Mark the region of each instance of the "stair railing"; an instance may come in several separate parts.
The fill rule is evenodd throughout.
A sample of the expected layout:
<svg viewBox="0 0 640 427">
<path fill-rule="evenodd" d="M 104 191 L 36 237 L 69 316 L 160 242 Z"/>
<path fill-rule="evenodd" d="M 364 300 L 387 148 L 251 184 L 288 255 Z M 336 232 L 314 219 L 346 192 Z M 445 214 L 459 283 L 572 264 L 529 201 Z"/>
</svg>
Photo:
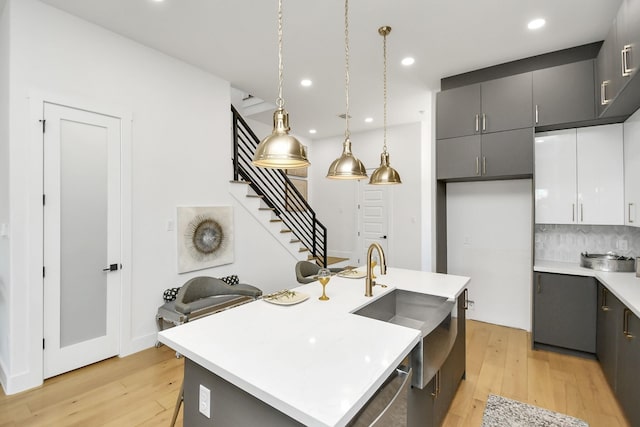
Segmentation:
<svg viewBox="0 0 640 427">
<path fill-rule="evenodd" d="M 327 263 L 327 229 L 317 218 L 315 212 L 282 169 L 257 168 L 252 163 L 253 156 L 260 141 L 232 104 L 233 154 L 233 181 L 247 181 L 252 189 L 274 213 L 282 222 L 286 228 L 292 232 L 301 245 L 307 248 L 312 257 L 326 267 Z"/>
</svg>

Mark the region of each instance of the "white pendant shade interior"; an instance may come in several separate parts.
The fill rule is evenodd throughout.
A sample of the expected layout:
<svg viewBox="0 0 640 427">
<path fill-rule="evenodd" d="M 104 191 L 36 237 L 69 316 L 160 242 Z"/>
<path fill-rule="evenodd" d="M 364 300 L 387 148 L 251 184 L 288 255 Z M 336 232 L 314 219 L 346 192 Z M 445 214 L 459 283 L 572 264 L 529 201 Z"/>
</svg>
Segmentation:
<svg viewBox="0 0 640 427">
<path fill-rule="evenodd" d="M 390 166 L 389 155 L 387 149 L 387 61 L 386 38 L 392 28 L 388 26 L 383 26 L 378 29 L 378 33 L 383 37 L 383 66 L 384 70 L 383 74 L 384 110 L 383 133 L 383 151 L 381 155 L 381 159 L 380 166 L 372 173 L 369 184 L 376 185 L 387 185 L 400 184 L 401 182 L 400 176 L 396 170 Z"/>
<path fill-rule="evenodd" d="M 282 0 L 278 0 L 278 64 L 279 68 L 278 81 L 278 96 L 276 103 L 277 108 L 274 113 L 272 134 L 263 139 L 258 145 L 252 161 L 254 166 L 266 168 L 297 168 L 306 167 L 310 164 L 307 158 L 305 147 L 296 138 L 289 134 L 290 131 L 288 113 L 284 108 L 283 89 L 283 68 L 282 41 L 283 37 L 282 22 Z"/>
<path fill-rule="evenodd" d="M 345 100 L 346 104 L 345 123 L 345 137 L 343 145 L 343 150 L 341 156 L 332 162 L 328 170 L 327 178 L 347 180 L 356 179 L 363 179 L 367 177 L 366 170 L 362 162 L 352 154 L 352 144 L 350 140 L 349 121 L 349 82 L 350 78 L 349 73 L 349 51 L 348 0 L 345 0 L 344 22 L 345 34 Z"/>
</svg>

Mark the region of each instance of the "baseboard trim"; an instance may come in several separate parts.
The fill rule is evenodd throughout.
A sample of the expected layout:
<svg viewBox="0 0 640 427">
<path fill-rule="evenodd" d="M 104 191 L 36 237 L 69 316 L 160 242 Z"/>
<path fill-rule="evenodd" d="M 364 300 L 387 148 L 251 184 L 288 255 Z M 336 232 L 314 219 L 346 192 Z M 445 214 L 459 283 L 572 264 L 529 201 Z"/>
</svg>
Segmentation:
<svg viewBox="0 0 640 427">
<path fill-rule="evenodd" d="M 130 355 L 147 349 L 155 346 L 157 339 L 157 333 L 155 332 L 146 335 L 134 338 L 126 345 L 121 347 L 119 357 L 125 357 Z"/>
</svg>

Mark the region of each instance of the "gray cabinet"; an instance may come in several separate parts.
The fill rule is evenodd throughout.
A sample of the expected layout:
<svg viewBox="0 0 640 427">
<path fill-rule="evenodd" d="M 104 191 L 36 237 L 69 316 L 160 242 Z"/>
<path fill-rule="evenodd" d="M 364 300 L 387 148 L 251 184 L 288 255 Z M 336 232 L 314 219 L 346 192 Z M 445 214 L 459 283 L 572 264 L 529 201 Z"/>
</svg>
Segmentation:
<svg viewBox="0 0 640 427">
<path fill-rule="evenodd" d="M 618 350 L 616 389 L 616 394 L 621 405 L 631 426 L 640 426 L 640 405 L 638 405 L 638 394 L 640 390 L 640 319 L 632 313 L 629 309 L 625 307 L 622 313 L 622 332 L 616 333 Z"/>
<path fill-rule="evenodd" d="M 638 391 L 640 391 L 640 357 L 640 319 L 625 307 L 622 311 L 622 332 L 618 332 L 618 370 L 616 382 L 616 394 L 627 418 L 632 426 L 636 426 L 640 425 L 640 407 L 638 404 Z"/>
<path fill-rule="evenodd" d="M 596 59 L 598 116 L 605 117 L 628 116 L 640 106 L 640 80 L 637 75 L 640 64 L 640 0 L 623 0 L 615 20 L 613 22 Z"/>
<path fill-rule="evenodd" d="M 436 120 L 437 124 L 436 131 L 438 139 L 449 138 L 473 135 L 480 132 L 480 113 L 481 109 L 480 96 L 480 84 L 461 87 L 445 91 L 439 92 L 436 99 L 437 106 L 436 113 Z"/>
<path fill-rule="evenodd" d="M 536 272 L 534 279 L 534 298 L 533 340 L 535 346 L 540 344 L 566 350 L 592 353 L 596 353 L 596 320 L 597 288 L 595 278 L 547 273 Z"/>
<path fill-rule="evenodd" d="M 612 389 L 615 391 L 616 387 L 617 357 L 617 339 L 622 327 L 622 318 L 623 306 L 619 300 L 608 291 L 604 285 L 598 283 L 597 325 L 596 342 L 596 354 L 604 374 Z"/>
<path fill-rule="evenodd" d="M 436 101 L 436 139 L 452 138 L 529 127 L 533 125 L 532 111 L 531 72 L 516 75 L 439 92 Z"/>
<path fill-rule="evenodd" d="M 490 178 L 531 175 L 533 171 L 533 128 L 528 128 L 439 140 L 436 147 L 437 167 L 437 178 L 442 180 L 472 178 Z"/>
<path fill-rule="evenodd" d="M 597 97 L 598 115 L 602 116 L 608 107 L 614 100 L 617 95 L 621 85 L 621 78 L 617 72 L 619 59 L 618 57 L 616 33 L 616 21 L 614 21 L 603 43 L 596 60 L 596 66 L 597 86 L 596 84 Z"/>
<path fill-rule="evenodd" d="M 597 357 L 605 376 L 616 396 L 631 426 L 640 426 L 640 408 L 637 397 L 640 390 L 640 319 L 632 312 L 602 284 L 598 284 L 597 346 Z"/>
<path fill-rule="evenodd" d="M 594 60 L 587 60 L 533 71 L 533 88 L 534 120 L 536 126 L 544 126 L 584 121 L 595 119 L 594 81 Z"/>
<path fill-rule="evenodd" d="M 466 365 L 466 311 L 467 289 L 458 298 L 457 311 L 458 333 L 453 347 L 446 361 L 433 379 L 422 390 L 414 387 L 410 390 L 408 401 L 408 427 L 437 427 L 442 424 L 461 381 L 465 377 Z"/>
</svg>

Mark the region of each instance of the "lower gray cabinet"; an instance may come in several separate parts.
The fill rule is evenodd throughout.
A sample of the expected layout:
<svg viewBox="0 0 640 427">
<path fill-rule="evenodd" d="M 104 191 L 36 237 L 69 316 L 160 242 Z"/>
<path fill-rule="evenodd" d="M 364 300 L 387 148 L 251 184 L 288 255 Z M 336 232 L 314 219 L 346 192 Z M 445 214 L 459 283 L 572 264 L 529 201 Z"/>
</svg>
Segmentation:
<svg viewBox="0 0 640 427">
<path fill-rule="evenodd" d="M 617 353 L 617 344 L 618 336 L 622 328 L 622 315 L 624 306 L 615 296 L 611 294 L 605 286 L 598 282 L 597 326 L 596 343 L 596 354 L 604 374 L 612 389 L 616 391 Z"/>
<path fill-rule="evenodd" d="M 617 334 L 617 358 L 616 395 L 631 426 L 640 426 L 640 408 L 638 396 L 640 392 L 640 319 L 631 312 L 628 308 L 624 307 L 621 314 L 622 327 Z"/>
<path fill-rule="evenodd" d="M 592 353 L 596 353 L 596 320 L 597 288 L 595 278 L 557 274 L 536 272 L 534 278 L 533 300 L 534 304 L 533 333 L 534 347 L 540 344 L 566 350 Z"/>
<path fill-rule="evenodd" d="M 433 379 L 422 389 L 412 388 L 409 394 L 408 405 L 408 427 L 438 427 L 442 424 L 461 381 L 465 377 L 466 367 L 466 311 L 467 289 L 458 297 L 457 310 L 458 315 L 457 322 L 458 331 L 455 343 L 446 361 Z"/>
</svg>

